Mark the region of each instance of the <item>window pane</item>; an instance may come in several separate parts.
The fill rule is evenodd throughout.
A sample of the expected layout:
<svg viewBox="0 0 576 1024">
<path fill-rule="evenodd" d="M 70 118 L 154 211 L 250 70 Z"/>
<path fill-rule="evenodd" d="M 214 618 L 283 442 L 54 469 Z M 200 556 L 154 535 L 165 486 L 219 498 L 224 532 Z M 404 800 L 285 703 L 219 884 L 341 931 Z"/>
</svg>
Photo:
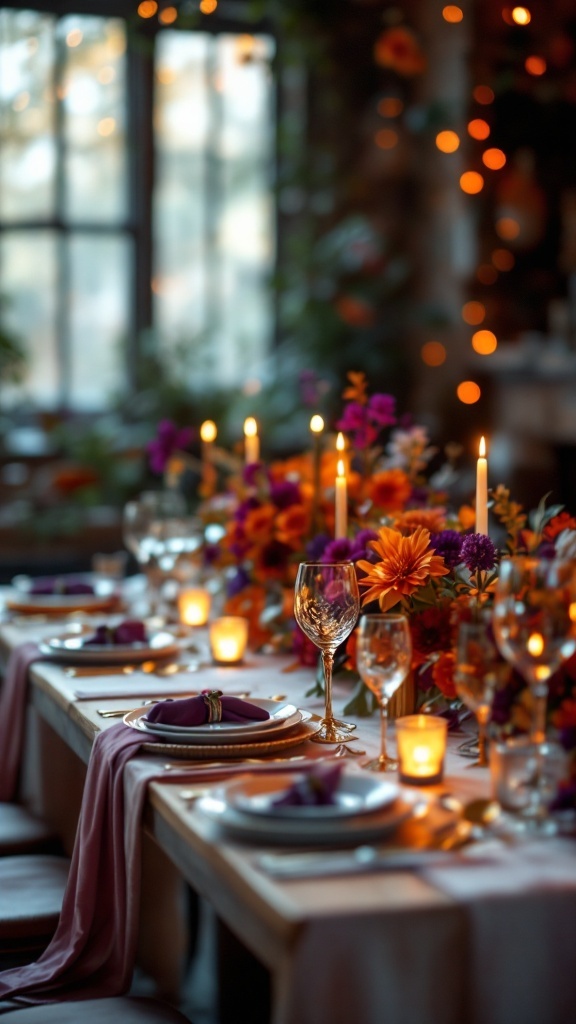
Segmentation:
<svg viewBox="0 0 576 1024">
<path fill-rule="evenodd" d="M 5 401 L 12 404 L 25 398 L 47 408 L 56 407 L 59 398 L 58 389 L 56 347 L 57 240 L 53 232 L 7 232 L 0 236 L 0 271 L 2 283 L 2 294 L 9 299 L 2 322 L 25 343 L 27 354 L 27 374 L 22 388 L 5 388 L 3 392 Z"/>
<path fill-rule="evenodd" d="M 54 58 L 53 18 L 30 11 L 16 11 L 0 10 L 0 130 L 2 141 L 0 152 L 0 217 L 5 221 L 52 217 L 54 213 L 55 183 L 54 99 L 52 67 Z"/>
<path fill-rule="evenodd" d="M 274 243 L 271 192 L 271 169 L 274 132 L 273 106 L 269 66 L 274 42 L 268 37 L 230 36 L 213 37 L 202 33 L 166 33 L 158 41 L 155 125 L 157 154 L 155 205 L 155 315 L 164 346 L 182 338 L 195 346 L 195 368 L 202 371 L 202 379 L 221 384 L 242 384 L 268 350 L 272 331 L 272 318 L 267 283 L 273 265 Z"/>
<path fill-rule="evenodd" d="M 72 15 L 60 19 L 58 32 L 64 55 L 64 68 L 61 94 L 63 99 L 65 160 L 63 198 L 65 218 L 71 221 L 113 222 L 126 217 L 127 197 L 125 147 L 125 28 L 120 20 Z"/>
<path fill-rule="evenodd" d="M 131 245 L 124 237 L 112 236 L 75 235 L 70 242 L 71 302 L 70 319 L 71 369 L 71 406 L 77 409 L 101 408 L 113 396 L 126 388 L 126 377 L 123 369 L 124 347 L 128 333 L 128 302 L 131 256 Z"/>
</svg>

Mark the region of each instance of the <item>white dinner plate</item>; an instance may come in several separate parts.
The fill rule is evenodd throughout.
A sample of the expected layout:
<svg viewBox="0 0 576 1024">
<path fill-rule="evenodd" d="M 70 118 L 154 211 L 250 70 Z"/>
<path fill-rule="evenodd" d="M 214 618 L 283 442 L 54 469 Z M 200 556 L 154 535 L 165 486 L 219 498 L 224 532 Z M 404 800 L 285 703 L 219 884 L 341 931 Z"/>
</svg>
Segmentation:
<svg viewBox="0 0 576 1024">
<path fill-rule="evenodd" d="M 7 598 L 6 605 L 11 610 L 23 613 L 36 613 L 57 614 L 75 611 L 93 611 L 109 609 L 117 602 L 118 596 L 113 581 L 74 574 L 70 579 L 79 582 L 88 582 L 94 589 L 94 593 L 74 594 L 36 594 L 32 592 L 33 584 L 45 578 L 41 577 L 35 578 L 23 575 L 14 577 L 11 582 L 12 591 Z M 57 578 L 67 579 L 65 574 Z"/>
<path fill-rule="evenodd" d="M 340 817 L 304 817 L 294 818 L 281 815 L 259 815 L 242 811 L 229 800 L 229 788 L 234 784 L 228 784 L 212 791 L 199 798 L 193 806 L 233 838 L 259 843 L 279 843 L 283 845 L 336 845 L 347 846 L 373 842 L 393 833 L 400 825 L 414 815 L 425 811 L 426 803 L 420 795 L 400 788 L 397 798 L 392 802 L 372 812 Z M 293 780 L 293 774 L 268 776 L 271 785 L 275 785 L 278 791 L 287 787 Z"/>
<path fill-rule="evenodd" d="M 84 663 L 103 664 L 122 664 L 130 662 L 143 662 L 151 658 L 170 657 L 179 651 L 179 645 L 173 634 L 166 631 L 158 631 L 151 634 L 146 641 L 127 644 L 112 644 L 108 645 L 86 644 L 86 640 L 96 632 L 93 627 L 84 626 L 80 629 L 45 639 L 40 646 L 41 653 L 63 662 L 78 664 Z"/>
<path fill-rule="evenodd" d="M 281 717 L 276 721 L 267 720 L 248 723 L 216 723 L 190 727 L 166 726 L 160 723 L 148 723 L 143 719 L 148 710 L 146 707 L 134 709 L 123 718 L 125 724 L 151 737 L 162 738 L 171 743 L 191 743 L 199 745 L 238 744 L 277 739 L 292 728 L 309 719 L 309 713 L 290 706 L 294 708 L 290 715 Z M 252 702 L 272 713 L 278 708 L 278 702 L 261 699 Z"/>
<path fill-rule="evenodd" d="M 373 812 L 393 803 L 399 796 L 399 785 L 394 782 L 362 775 L 342 774 L 334 798 L 334 803 L 319 805 L 277 805 L 277 800 L 285 794 L 296 781 L 294 776 L 289 778 L 287 785 L 280 785 L 278 779 L 263 776 L 241 779 L 226 788 L 226 799 L 231 806 L 247 814 L 298 819 L 332 819 Z"/>
</svg>

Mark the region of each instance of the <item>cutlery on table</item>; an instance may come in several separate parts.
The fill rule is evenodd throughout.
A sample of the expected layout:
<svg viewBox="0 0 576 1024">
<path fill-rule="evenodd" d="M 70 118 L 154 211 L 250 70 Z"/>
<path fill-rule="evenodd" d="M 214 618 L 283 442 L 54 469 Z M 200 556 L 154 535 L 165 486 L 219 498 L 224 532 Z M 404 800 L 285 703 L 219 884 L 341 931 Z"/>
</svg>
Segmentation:
<svg viewBox="0 0 576 1024">
<path fill-rule="evenodd" d="M 281 879 L 311 878 L 342 874 L 359 874 L 372 871 L 391 870 L 412 870 L 444 861 L 448 856 L 446 850 L 438 848 L 427 849 L 399 848 L 380 849 L 370 846 L 361 846 L 351 850 L 329 850 L 309 852 L 271 852 L 259 855 L 256 860 L 256 864 L 271 876 Z"/>
<path fill-rule="evenodd" d="M 198 671 L 201 666 L 201 662 L 183 663 L 175 662 L 165 663 L 161 661 L 146 661 L 139 664 L 134 664 L 79 666 L 70 667 L 65 670 L 65 674 L 69 677 L 98 677 L 104 675 L 130 675 L 137 671 L 158 676 L 171 676 L 179 673 L 194 672 Z"/>
<path fill-rule="evenodd" d="M 163 768 L 165 771 L 199 769 L 223 768 L 237 766 L 243 764 L 256 764 L 260 766 L 273 765 L 288 765 L 294 762 L 309 761 L 308 755 L 295 755 L 289 757 L 267 758 L 239 758 L 235 759 L 231 758 L 223 761 L 203 761 L 199 759 L 194 761 L 188 761 L 184 760 L 168 762 L 164 763 Z"/>
</svg>

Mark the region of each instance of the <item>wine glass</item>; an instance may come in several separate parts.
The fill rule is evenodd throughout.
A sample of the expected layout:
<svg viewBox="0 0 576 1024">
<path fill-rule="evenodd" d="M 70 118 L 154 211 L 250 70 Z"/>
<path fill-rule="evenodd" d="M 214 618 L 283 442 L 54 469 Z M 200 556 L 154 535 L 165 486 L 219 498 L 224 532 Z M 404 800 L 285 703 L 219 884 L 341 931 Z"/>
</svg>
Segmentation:
<svg viewBox="0 0 576 1024">
<path fill-rule="evenodd" d="M 410 670 L 412 649 L 411 636 L 407 617 L 403 614 L 389 613 L 364 615 L 361 619 L 357 637 L 356 660 L 358 671 L 363 681 L 377 698 L 380 707 L 381 727 L 381 747 L 379 756 L 362 766 L 374 771 L 390 771 L 398 769 L 398 762 L 387 754 L 387 729 L 389 700 L 403 683 Z"/>
<path fill-rule="evenodd" d="M 495 596 L 493 618 L 495 638 L 503 657 L 516 667 L 530 687 L 533 697 L 533 719 L 531 737 L 534 742 L 541 743 L 546 739 L 546 709 L 549 679 L 563 661 L 570 657 L 576 649 L 576 563 L 566 560 L 538 558 L 532 555 L 505 559 L 501 563 Z"/>
<path fill-rule="evenodd" d="M 296 620 L 305 634 L 321 650 L 325 681 L 325 714 L 318 732 L 312 737 L 316 742 L 331 743 L 345 743 L 355 726 L 337 721 L 332 713 L 332 677 L 334 654 L 337 648 L 349 635 L 355 627 L 359 612 L 359 592 L 354 564 L 349 563 L 300 563 L 296 581 L 294 608 Z"/>
<path fill-rule="evenodd" d="M 489 622 L 484 615 L 479 620 L 459 622 L 455 655 L 455 685 L 458 696 L 468 708 L 474 712 L 478 725 L 478 766 L 484 767 L 488 765 L 486 746 L 487 725 L 490 719 L 492 702 L 499 677 L 499 654 L 489 628 Z M 462 754 L 470 755 L 462 744 Z"/>
</svg>

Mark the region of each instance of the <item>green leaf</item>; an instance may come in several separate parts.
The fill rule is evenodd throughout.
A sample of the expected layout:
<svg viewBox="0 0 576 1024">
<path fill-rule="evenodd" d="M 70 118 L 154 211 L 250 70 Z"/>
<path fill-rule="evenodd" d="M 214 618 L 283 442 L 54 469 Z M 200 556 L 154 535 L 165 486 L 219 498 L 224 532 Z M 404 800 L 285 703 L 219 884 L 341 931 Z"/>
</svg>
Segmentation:
<svg viewBox="0 0 576 1024">
<path fill-rule="evenodd" d="M 350 698 L 343 710 L 343 715 L 353 715 L 359 717 L 369 717 L 378 706 L 378 703 L 374 695 L 368 689 L 360 678 L 358 680 Z"/>
</svg>

